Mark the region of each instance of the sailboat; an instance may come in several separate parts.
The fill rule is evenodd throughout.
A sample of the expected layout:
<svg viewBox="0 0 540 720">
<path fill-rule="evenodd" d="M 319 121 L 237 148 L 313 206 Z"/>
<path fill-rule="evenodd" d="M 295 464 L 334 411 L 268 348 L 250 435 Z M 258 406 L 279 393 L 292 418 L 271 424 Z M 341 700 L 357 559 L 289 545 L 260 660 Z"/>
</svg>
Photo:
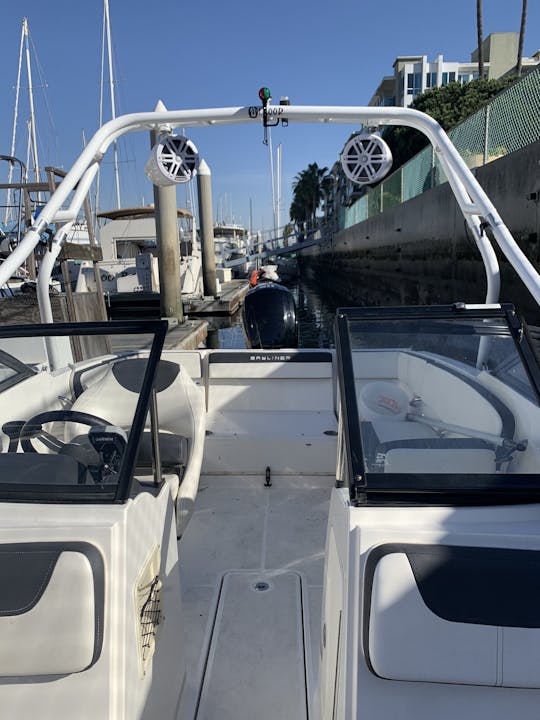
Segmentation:
<svg viewBox="0 0 540 720">
<path fill-rule="evenodd" d="M 115 140 L 113 144 L 114 185 L 117 208 L 105 210 L 100 209 L 100 177 L 98 172 L 96 183 L 96 222 L 102 258 L 98 263 L 101 288 L 97 284 L 93 264 L 87 261 L 70 263 L 71 284 L 76 292 L 103 292 L 107 294 L 109 309 L 119 294 L 136 292 L 141 293 L 160 293 L 156 235 L 155 208 L 151 205 L 123 207 L 121 197 L 121 184 L 118 154 L 118 144 Z M 179 272 L 182 295 L 187 300 L 203 297 L 203 286 L 201 253 L 193 215 L 184 208 L 177 210 L 179 240 L 181 252 Z M 111 120 L 117 118 L 109 1 L 103 0 L 103 21 L 99 125 L 103 126 L 105 86 L 109 88 L 110 112 Z"/>
<path fill-rule="evenodd" d="M 2 170 L 7 162 L 7 175 L 1 189 L 5 189 L 5 197 L 3 207 L 3 217 L 0 221 L 0 261 L 20 242 L 25 230 L 38 214 L 57 170 L 49 167 L 45 168 L 47 173 L 48 182 L 43 182 L 39 148 L 37 140 L 37 128 L 34 98 L 34 86 L 32 66 L 36 64 L 36 56 L 32 62 L 29 23 L 27 18 L 23 16 L 22 20 L 16 80 L 11 141 L 9 154 L 1 154 Z M 9 279 L 0 289 L 0 298 L 10 297 L 23 291 L 30 290 L 35 286 L 36 272 L 36 259 L 32 253 L 20 267 L 16 269 Z M 28 116 L 26 121 L 27 137 L 25 162 L 14 154 L 19 151 L 18 138 L 21 109 L 23 105 L 21 94 L 24 82 L 26 83 Z M 61 283 L 53 279 L 50 284 L 51 289 L 58 292 Z"/>
</svg>

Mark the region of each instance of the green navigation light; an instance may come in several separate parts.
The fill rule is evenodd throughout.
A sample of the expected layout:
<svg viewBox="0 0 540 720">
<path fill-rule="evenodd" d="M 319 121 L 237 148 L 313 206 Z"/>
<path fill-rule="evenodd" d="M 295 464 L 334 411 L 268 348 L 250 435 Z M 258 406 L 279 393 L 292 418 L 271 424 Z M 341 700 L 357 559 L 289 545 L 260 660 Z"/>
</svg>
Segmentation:
<svg viewBox="0 0 540 720">
<path fill-rule="evenodd" d="M 260 100 L 264 103 L 268 102 L 271 98 L 271 94 L 269 89 L 266 87 L 261 87 L 259 91 L 259 96 Z"/>
</svg>

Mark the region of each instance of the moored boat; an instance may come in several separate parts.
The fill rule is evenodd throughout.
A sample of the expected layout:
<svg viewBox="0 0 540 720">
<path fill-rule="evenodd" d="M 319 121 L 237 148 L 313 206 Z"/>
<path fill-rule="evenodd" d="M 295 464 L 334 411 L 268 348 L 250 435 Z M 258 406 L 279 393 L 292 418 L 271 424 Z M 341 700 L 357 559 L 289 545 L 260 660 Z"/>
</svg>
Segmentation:
<svg viewBox="0 0 540 720">
<path fill-rule="evenodd" d="M 335 350 L 277 349 L 162 351 L 166 323 L 53 324 L 46 287 L 62 238 L 61 232 L 52 242 L 38 281 L 43 325 L 1 328 L 0 416 L 2 424 L 0 463 L 1 608 L 0 701 L 6 717 L 81 718 L 399 718 L 421 720 L 437 717 L 537 718 L 540 695 L 538 656 L 540 619 L 535 595 L 540 549 L 540 370 L 525 324 L 513 306 L 498 302 L 498 265 L 486 228 L 540 303 L 540 277 L 516 244 L 493 205 L 436 122 L 418 112 L 398 108 L 286 107 L 288 122 L 403 124 L 422 130 L 431 141 L 486 265 L 487 303 L 405 308 L 342 308 L 336 315 Z M 45 226 L 57 219 L 70 187 L 89 187 L 101 154 L 123 130 L 255 122 L 253 107 L 132 114 L 102 126 L 12 255 L 0 267 L 0 284 L 31 250 Z M 254 114 L 264 123 L 283 112 L 262 93 L 263 106 Z"/>
</svg>

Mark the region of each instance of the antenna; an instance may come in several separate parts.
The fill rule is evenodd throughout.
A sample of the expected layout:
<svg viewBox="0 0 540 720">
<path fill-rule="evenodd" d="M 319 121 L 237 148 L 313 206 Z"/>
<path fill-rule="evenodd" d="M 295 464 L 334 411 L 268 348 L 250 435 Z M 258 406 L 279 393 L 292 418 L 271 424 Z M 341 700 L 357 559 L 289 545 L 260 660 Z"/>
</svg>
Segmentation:
<svg viewBox="0 0 540 720">
<path fill-rule="evenodd" d="M 277 183 L 274 176 L 274 162 L 272 144 L 272 140 L 270 128 L 280 125 L 284 127 L 288 127 L 288 119 L 284 115 L 284 107 L 290 105 L 289 97 L 285 96 L 281 97 L 279 107 L 267 107 L 272 99 L 270 90 L 266 87 L 261 87 L 258 94 L 262 104 L 262 115 L 264 132 L 263 143 L 269 147 L 271 181 L 272 195 L 272 207 L 274 234 L 277 237 L 277 231 L 281 221 L 281 154 L 282 146 L 278 144 L 276 161 L 277 165 Z M 254 107 L 250 109 L 250 117 L 256 117 L 260 109 Z M 269 121 L 269 117 L 275 118 L 273 122 Z"/>
<path fill-rule="evenodd" d="M 274 164 L 273 151 L 271 130 L 266 128 L 265 129 L 265 133 L 267 133 L 267 144 L 269 149 L 270 167 L 271 180 L 272 200 L 272 210 L 273 224 L 274 236 L 276 233 L 276 202 L 275 183 Z"/>
</svg>

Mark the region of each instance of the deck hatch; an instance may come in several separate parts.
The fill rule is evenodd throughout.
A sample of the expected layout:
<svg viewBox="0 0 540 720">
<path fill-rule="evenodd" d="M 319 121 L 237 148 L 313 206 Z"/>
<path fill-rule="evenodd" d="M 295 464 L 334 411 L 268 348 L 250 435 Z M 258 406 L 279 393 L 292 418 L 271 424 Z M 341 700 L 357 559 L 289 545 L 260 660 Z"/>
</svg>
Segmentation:
<svg viewBox="0 0 540 720">
<path fill-rule="evenodd" d="M 300 577 L 297 573 L 229 572 L 223 578 L 196 718 L 200 720 L 237 720 L 241 717 L 268 720 L 279 718 L 307 719 L 306 678 L 304 650 L 302 585 Z"/>
</svg>

